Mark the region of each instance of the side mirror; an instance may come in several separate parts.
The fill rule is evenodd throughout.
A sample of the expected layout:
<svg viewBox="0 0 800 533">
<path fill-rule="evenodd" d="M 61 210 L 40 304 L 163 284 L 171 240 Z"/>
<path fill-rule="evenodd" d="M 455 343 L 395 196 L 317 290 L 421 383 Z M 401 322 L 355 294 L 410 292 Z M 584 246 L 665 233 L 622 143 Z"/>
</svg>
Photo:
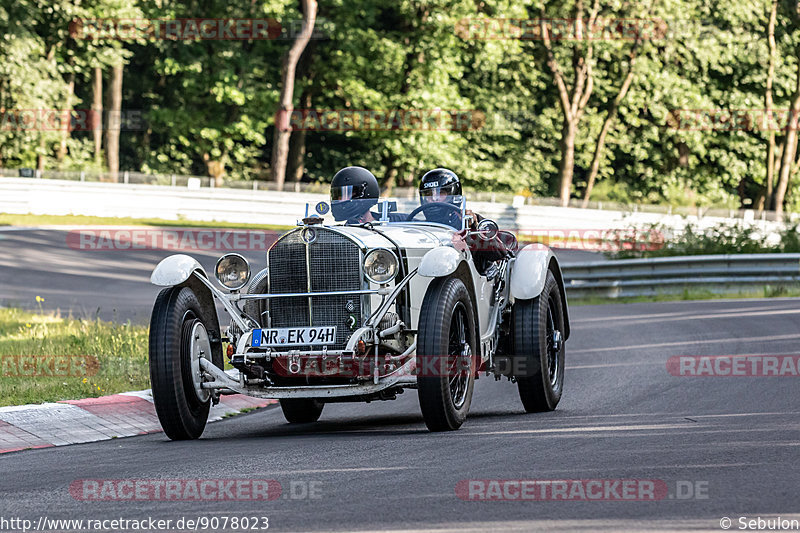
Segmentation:
<svg viewBox="0 0 800 533">
<path fill-rule="evenodd" d="M 490 219 L 484 219 L 478 224 L 477 229 L 479 235 L 482 239 L 489 240 L 494 239 L 497 235 L 499 231 L 499 228 L 496 222 Z"/>
</svg>

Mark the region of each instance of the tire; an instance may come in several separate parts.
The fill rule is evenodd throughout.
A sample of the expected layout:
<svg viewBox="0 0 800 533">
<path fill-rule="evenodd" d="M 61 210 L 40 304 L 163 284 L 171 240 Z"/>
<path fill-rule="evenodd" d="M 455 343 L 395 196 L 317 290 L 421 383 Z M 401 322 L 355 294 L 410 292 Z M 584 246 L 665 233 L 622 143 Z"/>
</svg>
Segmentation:
<svg viewBox="0 0 800 533">
<path fill-rule="evenodd" d="M 155 409 L 164 432 L 172 440 L 196 439 L 202 434 L 208 418 L 211 401 L 210 391 L 199 392 L 193 379 L 191 350 L 205 354 L 198 356 L 213 360 L 206 327 L 201 318 L 204 313 L 194 292 L 188 287 L 171 287 L 161 291 L 156 300 L 150 322 L 149 353 L 150 378 Z M 199 363 L 195 357 L 195 377 L 199 381 Z"/>
<path fill-rule="evenodd" d="M 469 411 L 473 391 L 476 360 L 476 331 L 472 300 L 463 282 L 457 278 L 435 279 L 429 287 L 422 304 L 420 315 L 417 341 L 418 397 L 425 424 L 431 432 L 457 430 L 464 422 Z"/>
<path fill-rule="evenodd" d="M 551 411 L 555 409 L 560 400 L 563 391 L 565 350 L 563 337 L 564 325 L 564 317 L 561 294 L 556 280 L 552 272 L 548 271 L 543 291 L 539 296 L 531 300 L 517 300 L 513 306 L 514 330 L 514 353 L 513 370 L 518 384 L 519 396 L 527 413 Z M 556 341 L 556 330 L 560 340 Z"/>
<path fill-rule="evenodd" d="M 291 424 L 300 424 L 316 422 L 320 418 L 324 405 L 321 401 L 311 398 L 305 398 L 303 399 L 280 399 L 279 402 L 285 418 Z"/>
</svg>

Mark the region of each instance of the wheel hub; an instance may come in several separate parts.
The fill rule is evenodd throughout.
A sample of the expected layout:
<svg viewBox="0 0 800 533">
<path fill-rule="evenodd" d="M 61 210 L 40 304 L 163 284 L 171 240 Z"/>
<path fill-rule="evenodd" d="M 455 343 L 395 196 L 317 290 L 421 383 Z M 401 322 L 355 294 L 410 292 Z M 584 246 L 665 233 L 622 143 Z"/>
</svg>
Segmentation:
<svg viewBox="0 0 800 533">
<path fill-rule="evenodd" d="M 203 389 L 201 385 L 205 381 L 203 372 L 200 366 L 200 359 L 202 358 L 211 362 L 211 349 L 209 337 L 206 329 L 200 321 L 196 321 L 192 329 L 190 340 L 190 363 L 192 383 L 197 397 L 201 402 L 205 402 L 209 400 L 211 393 L 209 389 Z"/>
<path fill-rule="evenodd" d="M 556 352 L 560 352 L 561 348 L 561 344 L 563 339 L 560 330 L 555 330 L 552 335 L 553 348 Z"/>
</svg>

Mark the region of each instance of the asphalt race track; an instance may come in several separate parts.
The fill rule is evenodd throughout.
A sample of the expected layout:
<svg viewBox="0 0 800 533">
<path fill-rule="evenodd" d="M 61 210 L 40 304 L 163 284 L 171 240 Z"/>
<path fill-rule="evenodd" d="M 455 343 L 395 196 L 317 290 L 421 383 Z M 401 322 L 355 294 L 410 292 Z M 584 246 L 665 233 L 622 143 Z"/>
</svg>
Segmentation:
<svg viewBox="0 0 800 533">
<path fill-rule="evenodd" d="M 677 377 L 667 372 L 667 358 L 678 355 L 797 354 L 800 341 L 800 299 L 774 299 L 591 306 L 573 307 L 573 334 L 567 344 L 566 394 L 553 413 L 524 415 L 513 384 L 484 377 L 478 380 L 470 418 L 459 432 L 432 434 L 424 429 L 414 390 L 389 403 L 327 405 L 318 424 L 289 427 L 276 407 L 213 423 L 198 442 L 168 442 L 162 433 L 67 447 L 25 451 L 0 457 L 0 515 L 37 519 L 41 516 L 78 519 L 135 518 L 175 519 L 219 516 L 267 516 L 273 530 L 423 530 L 442 527 L 453 531 L 516 530 L 681 530 L 690 528 L 720 531 L 720 518 L 731 517 L 737 530 L 739 517 L 797 517 L 800 510 L 800 399 L 797 377 Z M 272 479 L 282 483 L 284 497 L 268 502 L 80 501 L 69 494 L 70 483 L 84 479 Z M 657 501 L 464 501 L 455 494 L 458 481 L 493 479 L 585 480 L 608 479 L 647 479 L 664 483 L 670 492 Z M 316 498 L 304 498 L 303 487 L 314 487 Z"/>
</svg>

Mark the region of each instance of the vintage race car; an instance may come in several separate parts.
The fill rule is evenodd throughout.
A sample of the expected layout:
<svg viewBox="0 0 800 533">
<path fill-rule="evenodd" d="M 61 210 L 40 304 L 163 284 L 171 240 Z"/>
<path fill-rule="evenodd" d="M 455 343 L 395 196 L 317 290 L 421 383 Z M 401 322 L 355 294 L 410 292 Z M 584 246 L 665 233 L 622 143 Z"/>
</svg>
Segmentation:
<svg viewBox="0 0 800 533">
<path fill-rule="evenodd" d="M 426 219 L 431 204 L 414 208 L 409 202 L 384 200 L 378 204 L 378 221 L 357 225 L 325 225 L 321 216 L 308 216 L 274 242 L 266 252 L 266 265 L 252 276 L 248 262 L 239 254 L 225 254 L 216 264 L 217 287 L 197 260 L 183 254 L 166 257 L 153 271 L 150 282 L 165 287 L 158 295 L 151 318 L 149 349 L 153 398 L 160 422 L 169 439 L 196 439 L 203 432 L 211 406 L 223 394 L 237 393 L 278 400 L 289 423 L 310 423 L 318 419 L 326 402 L 390 400 L 407 389 L 416 389 L 425 424 L 432 431 L 459 429 L 469 412 L 474 382 L 481 373 L 515 381 L 526 412 L 555 410 L 563 389 L 565 344 L 570 332 L 566 295 L 558 260 L 547 246 L 532 244 L 520 249 L 514 234 L 502 231 L 488 218 L 475 225 L 463 202 L 451 206 L 460 223 L 455 227 Z M 216 310 L 215 299 L 230 316 L 230 325 L 223 330 Z M 325 203 L 316 206 L 319 213 L 327 213 Z"/>
</svg>

